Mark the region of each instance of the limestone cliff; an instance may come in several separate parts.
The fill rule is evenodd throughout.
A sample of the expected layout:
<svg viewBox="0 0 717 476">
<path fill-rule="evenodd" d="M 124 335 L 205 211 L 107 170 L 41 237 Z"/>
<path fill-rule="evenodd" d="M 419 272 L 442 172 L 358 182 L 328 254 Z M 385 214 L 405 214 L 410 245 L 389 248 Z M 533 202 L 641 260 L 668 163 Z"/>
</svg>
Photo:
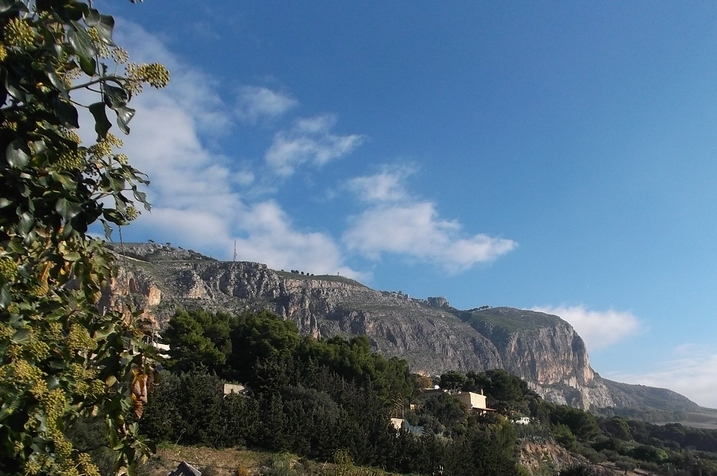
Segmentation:
<svg viewBox="0 0 717 476">
<path fill-rule="evenodd" d="M 220 262 L 186 250 L 151 243 L 123 245 L 118 260 L 121 269 L 104 299 L 105 305 L 120 306 L 127 300 L 144 309 L 161 330 L 178 306 L 237 312 L 249 309 L 268 309 L 296 323 L 301 332 L 319 337 L 362 335 L 368 336 L 375 350 L 387 356 L 396 356 L 407 359 L 413 370 L 436 375 L 451 369 L 464 371 L 502 368 L 527 380 L 533 389 L 550 400 L 585 408 L 601 408 L 615 405 L 610 391 L 590 367 L 584 343 L 570 325 L 556 316 L 508 308 L 485 308 L 463 311 L 452 308 L 444 298 L 413 299 L 401 293 L 373 290 L 355 281 L 339 276 L 315 276 L 297 272 L 274 271 L 262 264 L 246 262 Z"/>
</svg>

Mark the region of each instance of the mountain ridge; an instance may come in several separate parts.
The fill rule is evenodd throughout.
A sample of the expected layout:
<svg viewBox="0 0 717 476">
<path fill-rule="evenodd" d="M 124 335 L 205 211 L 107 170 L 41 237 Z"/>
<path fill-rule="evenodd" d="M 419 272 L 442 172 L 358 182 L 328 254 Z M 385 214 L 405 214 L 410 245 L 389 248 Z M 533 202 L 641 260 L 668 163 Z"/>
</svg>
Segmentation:
<svg viewBox="0 0 717 476">
<path fill-rule="evenodd" d="M 502 368 L 525 379 L 533 390 L 549 400 L 591 410 L 615 407 L 643 406 L 663 411 L 698 411 L 700 406 L 671 390 L 623 384 L 603 379 L 591 368 L 584 342 L 569 324 L 558 316 L 532 311 L 503 307 L 484 307 L 467 310 L 454 309 L 444 297 L 412 298 L 402 293 L 375 290 L 349 278 L 330 275 L 316 276 L 297 271 L 275 271 L 260 263 L 219 261 L 192 251 L 156 243 L 109 244 L 118 256 L 119 270 L 103 299 L 102 305 L 118 308 L 131 304 L 140 309 L 161 329 L 178 307 L 196 307 L 233 312 L 268 309 L 296 323 L 301 332 L 317 337 L 367 335 L 374 349 L 388 357 L 396 356 L 407 360 L 413 371 L 436 375 L 448 370 L 475 371 Z"/>
</svg>

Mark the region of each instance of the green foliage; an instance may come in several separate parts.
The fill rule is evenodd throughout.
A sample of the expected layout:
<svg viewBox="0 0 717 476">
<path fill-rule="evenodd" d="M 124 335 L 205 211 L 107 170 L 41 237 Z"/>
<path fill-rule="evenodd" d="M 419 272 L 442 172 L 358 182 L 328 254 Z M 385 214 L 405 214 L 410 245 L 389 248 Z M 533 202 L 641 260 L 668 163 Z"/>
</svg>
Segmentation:
<svg viewBox="0 0 717 476">
<path fill-rule="evenodd" d="M 460 434 L 464 433 L 468 420 L 468 415 L 465 407 L 459 400 L 448 394 L 443 393 L 436 396 L 431 397 L 425 400 L 417 412 L 418 420 L 418 424 L 424 427 L 426 431 L 430 432 L 437 435 L 445 435 Z"/>
<path fill-rule="evenodd" d="M 297 326 L 292 322 L 283 320 L 278 316 L 267 311 L 257 313 L 245 313 L 234 318 L 231 324 L 231 339 L 233 352 L 227 356 L 228 362 L 232 372 L 231 377 L 246 382 L 255 379 L 255 365 L 261 361 L 278 361 L 290 358 L 294 353 L 301 340 Z"/>
<path fill-rule="evenodd" d="M 161 381 L 151 392 L 150 399 L 140 423 L 143 431 L 151 438 L 185 444 L 210 444 L 216 446 L 232 446 L 240 444 L 252 438 L 254 433 L 252 429 L 260 417 L 257 401 L 233 394 L 224 397 L 222 380 L 217 377 L 207 374 L 201 370 L 194 370 L 177 376 L 165 371 L 160 374 Z"/>
<path fill-rule="evenodd" d="M 564 424 L 557 424 L 554 428 L 552 432 L 554 437 L 557 442 L 561 444 L 565 448 L 570 450 L 575 448 L 577 441 L 577 439 L 568 426 Z"/>
<path fill-rule="evenodd" d="M 632 450 L 631 455 L 635 459 L 649 462 L 660 463 L 666 461 L 668 458 L 668 453 L 664 450 L 657 448 L 653 446 L 645 445 L 638 445 Z"/>
<path fill-rule="evenodd" d="M 365 336 L 358 336 L 347 340 L 338 336 L 327 340 L 303 339 L 300 351 L 303 360 L 326 366 L 346 379 L 367 385 L 371 385 L 385 401 L 407 398 L 413 391 L 413 385 L 406 361 L 396 358 L 387 359 L 377 353 L 371 351 L 369 339 Z"/>
<path fill-rule="evenodd" d="M 251 384 L 255 387 L 267 387 L 278 389 L 287 385 L 295 385 L 301 375 L 316 367 L 325 366 L 349 381 L 355 381 L 362 385 L 371 385 L 387 401 L 400 397 L 407 397 L 413 392 L 413 385 L 406 362 L 397 358 L 387 359 L 371 351 L 370 344 L 365 335 L 347 340 L 339 336 L 326 340 L 318 340 L 308 336 L 301 337 L 295 324 L 267 311 L 256 313 L 246 313 L 236 316 L 220 313 L 214 314 L 199 310 L 178 311 L 171 321 L 162 336 L 164 342 L 170 345 L 170 368 L 176 371 L 185 371 L 201 366 L 225 378 Z"/>
<path fill-rule="evenodd" d="M 619 439 L 628 441 L 633 439 L 631 433 L 627 420 L 620 417 L 614 417 L 612 418 L 603 420 L 600 424 L 602 431 L 608 435 Z"/>
<path fill-rule="evenodd" d="M 174 369 L 186 368 L 199 347 L 179 346 L 182 342 L 180 328 L 204 337 L 218 349 L 218 343 L 227 337 L 225 323 L 229 325 L 231 352 L 223 363 L 217 360 L 214 367 L 196 368 L 188 373 L 165 377 L 153 393 L 141 427 L 157 439 L 222 446 L 236 444 L 237 440 L 221 438 L 223 434 L 236 435 L 243 443 L 277 451 L 290 451 L 301 455 L 330 461 L 339 453 L 345 461 L 403 472 L 426 473 L 445 468 L 453 474 L 517 474 L 515 455 L 516 432 L 508 419 L 495 415 L 483 418 L 469 414 L 459 401 L 446 394 L 426 401 L 417 417 L 436 424 L 435 432 L 428 430 L 420 437 L 393 428 L 388 420 L 395 401 L 402 403 L 413 391 L 414 382 L 404 361 L 383 358 L 372 352 L 367 338 L 318 340 L 299 336 L 295 326 L 267 313 L 209 317 L 199 312 L 189 311 L 176 315 L 177 326 L 163 337 L 173 347 Z M 218 387 L 219 377 L 208 375 L 207 371 L 226 376 L 240 376 L 250 389 L 249 396 L 236 398 L 237 409 L 229 411 Z M 216 324 L 218 318 L 224 331 L 211 334 L 198 329 Z M 198 328 L 184 320 L 195 315 Z M 354 474 L 344 463 L 336 470 Z M 270 471 L 288 471 L 283 464 Z M 197 343 L 195 336 L 184 340 Z"/>
<path fill-rule="evenodd" d="M 598 476 L 594 469 L 588 466 L 584 465 L 573 465 L 559 472 L 557 476 Z"/>
<path fill-rule="evenodd" d="M 513 426 L 504 419 L 483 427 L 471 427 L 466 434 L 454 440 L 447 453 L 446 470 L 448 474 L 459 476 L 463 475 L 467 476 L 476 474 L 487 475 L 518 475 L 519 471 L 513 455 L 516 436 Z"/>
<path fill-rule="evenodd" d="M 546 402 L 530 391 L 524 381 L 501 370 L 462 373 L 453 371 L 440 376 L 443 387 L 487 393 L 489 406 L 500 411 L 483 416 L 472 414 L 454 397 L 445 393 L 421 400 L 418 409 L 401 411 L 409 423 L 424 427 L 422 437 L 406 431 L 396 432 L 389 424 L 389 416 L 429 380 L 410 375 L 404 361 L 383 358 L 372 352 L 367 337 L 318 340 L 299 335 L 295 325 L 267 312 L 234 316 L 182 310 L 174 318 L 163 338 L 172 346 L 173 370 L 193 369 L 190 373 L 166 377 L 152 396 L 141 426 L 156 439 L 223 446 L 241 443 L 331 461 L 338 450 L 358 465 L 370 465 L 404 473 L 485 474 L 519 474 L 524 471 L 515 462 L 517 431 L 525 438 L 551 438 L 595 464 L 608 460 L 625 470 L 639 466 L 658 473 L 717 475 L 717 454 L 699 453 L 694 450 L 714 451 L 717 432 L 687 428 L 672 424 L 659 426 L 617 418 L 599 420 L 583 410 Z M 241 381 L 251 388 L 249 396 L 222 397 L 217 376 Z M 515 427 L 506 416 L 531 415 L 532 425 Z M 281 472 L 291 469 L 279 464 L 269 471 Z M 344 465 L 343 474 L 354 474 Z"/>
<path fill-rule="evenodd" d="M 70 425 L 80 416 L 92 413 L 104 416 L 108 444 L 115 450 L 113 463 L 133 469 L 133 462 L 149 449 L 126 418 L 132 404 L 127 389 L 134 379 L 149 372 L 141 350 L 139 327 L 133 316 L 99 311 L 96 305 L 113 269 L 111 255 L 87 233 L 89 225 L 99 220 L 109 235 L 112 225 L 126 225 L 138 215 L 134 200 L 150 208 L 138 187 L 146 183 L 145 176 L 128 164 L 126 156 L 116 151 L 122 142 L 109 132 L 108 110 L 114 112 L 119 130 L 129 133 L 128 122 L 135 113 L 127 104 L 144 83 L 161 88 L 169 79 L 164 66 L 127 64 L 127 53 L 112 42 L 114 19 L 79 1 L 0 1 L 0 283 L 0 471 L 4 474 L 98 474 L 88 454 L 77 450 L 66 434 Z M 83 146 L 75 130 L 79 127 L 78 108 L 86 108 L 93 117 L 97 140 Z M 80 104 L 74 93 L 84 89 L 83 98 L 94 98 L 94 104 Z"/>
<path fill-rule="evenodd" d="M 550 417 L 553 424 L 560 425 L 565 425 L 578 440 L 585 442 L 591 442 L 602 433 L 595 417 L 588 412 L 565 405 L 556 405 Z"/>
<path fill-rule="evenodd" d="M 467 380 L 465 375 L 457 371 L 448 371 L 440 376 L 440 380 L 439 385 L 442 389 L 449 390 L 456 390 L 460 389 L 465 385 Z"/>
<path fill-rule="evenodd" d="M 180 309 L 170 321 L 163 334 L 164 341 L 170 344 L 169 354 L 172 358 L 167 365 L 179 371 L 187 371 L 202 366 L 217 370 L 221 369 L 225 362 L 228 354 L 231 354 L 230 325 L 230 316 L 222 313 L 213 314 L 199 310 L 185 311 Z"/>
</svg>

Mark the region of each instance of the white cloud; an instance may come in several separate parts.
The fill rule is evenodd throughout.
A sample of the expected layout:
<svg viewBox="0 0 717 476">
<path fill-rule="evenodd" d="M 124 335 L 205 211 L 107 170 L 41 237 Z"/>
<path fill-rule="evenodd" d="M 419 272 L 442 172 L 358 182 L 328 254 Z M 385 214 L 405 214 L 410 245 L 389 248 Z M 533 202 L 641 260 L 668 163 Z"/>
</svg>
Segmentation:
<svg viewBox="0 0 717 476">
<path fill-rule="evenodd" d="M 674 352 L 676 358 L 655 364 L 656 371 L 639 374 L 618 372 L 606 374 L 607 378 L 623 382 L 645 385 L 662 388 L 668 388 L 686 396 L 700 405 L 712 408 L 717 408 L 717 395 L 714 390 L 717 386 L 717 354 L 693 348 L 689 354 L 677 348 Z"/>
<path fill-rule="evenodd" d="M 290 221 L 283 210 L 273 201 L 259 203 L 244 211 L 240 217 L 249 237 L 237 240 L 237 250 L 239 258 L 262 262 L 275 269 L 289 269 L 297 267 L 304 271 L 316 274 L 328 274 L 339 273 L 344 276 L 362 279 L 369 277 L 344 266 L 337 266 L 342 260 L 341 251 L 330 237 L 322 233 L 302 233 L 292 229 Z"/>
<path fill-rule="evenodd" d="M 348 154 L 354 150 L 364 141 L 364 137 L 358 134 L 344 135 L 337 135 L 330 132 L 336 122 L 335 116 L 326 115 L 298 120 L 291 130 L 276 132 L 272 144 L 265 154 L 265 160 L 274 170 L 278 174 L 284 176 L 291 175 L 300 164 L 309 163 L 319 166 Z"/>
<path fill-rule="evenodd" d="M 343 241 L 350 250 L 355 250 L 373 259 L 378 259 L 382 253 L 396 253 L 421 261 L 433 262 L 452 272 L 462 271 L 478 263 L 491 261 L 515 248 L 518 244 L 510 239 L 496 238 L 483 234 L 465 237 L 460 222 L 441 219 L 432 202 L 415 200 L 409 196 L 402 183 L 409 172 L 407 168 L 392 171 L 386 170 L 376 175 L 356 178 L 348 182 L 347 187 L 358 195 L 361 201 L 372 203 L 371 207 L 350 219 L 350 226 L 343 236 Z"/>
<path fill-rule="evenodd" d="M 409 195 L 403 183 L 406 178 L 413 173 L 413 170 L 407 167 L 401 167 L 392 169 L 385 168 L 381 173 L 371 176 L 365 176 L 352 179 L 347 182 L 347 189 L 353 192 L 361 201 L 370 202 L 396 202 L 408 199 Z"/>
<path fill-rule="evenodd" d="M 132 122 L 132 134 L 125 139 L 125 151 L 135 166 L 149 175 L 152 182 L 147 194 L 154 211 L 142 216 L 134 226 L 146 238 L 159 238 L 229 259 L 236 240 L 239 259 L 262 262 L 274 268 L 299 269 L 313 273 L 335 273 L 363 279 L 369 277 L 347 267 L 344 252 L 355 252 L 376 259 L 383 253 L 396 253 L 417 261 L 432 262 L 452 272 L 464 270 L 477 263 L 491 261 L 515 248 L 515 241 L 480 234 L 466 234 L 458 221 L 441 219 L 432 202 L 416 200 L 408 192 L 403 182 L 413 171 L 410 166 L 387 168 L 373 176 L 359 177 L 347 182 L 345 188 L 355 193 L 368 208 L 352 218 L 340 242 L 325 233 L 299 229 L 276 201 L 266 200 L 266 189 L 260 197 L 254 192 L 266 182 L 256 175 L 249 162 L 235 163 L 228 157 L 207 146 L 206 142 L 237 127 L 236 119 L 250 122 L 278 117 L 297 105 L 296 100 L 266 88 L 246 86 L 240 90 L 239 107 L 227 105 L 217 92 L 220 88 L 215 79 L 181 62 L 154 37 L 135 25 L 124 23 L 118 29 L 119 43 L 127 46 L 136 61 L 158 61 L 168 65 L 172 74 L 170 85 L 162 91 L 148 90 L 131 103 L 138 111 Z M 289 176 L 302 164 L 320 166 L 351 153 L 366 139 L 358 134 L 341 135 L 332 132 L 337 120 L 332 114 L 297 119 L 290 128 L 276 132 L 263 159 L 279 175 Z"/>
<path fill-rule="evenodd" d="M 243 170 L 235 173 L 233 180 L 236 183 L 240 185 L 248 185 L 252 184 L 255 180 L 255 176 L 253 172 L 247 170 Z"/>
<path fill-rule="evenodd" d="M 244 86 L 240 89 L 238 97 L 236 113 L 239 118 L 244 121 L 252 124 L 262 119 L 275 119 L 298 105 L 298 101 L 285 94 L 273 91 L 265 87 L 255 86 Z"/>
<path fill-rule="evenodd" d="M 169 96 L 191 119 L 197 131 L 206 134 L 216 135 L 228 133 L 232 125 L 232 117 L 231 110 L 216 92 L 218 84 L 214 78 L 200 71 L 187 66 L 168 50 L 160 40 L 137 25 L 123 20 L 115 29 L 116 42 L 129 50 L 131 62 L 158 62 L 164 64 L 170 71 L 170 86 L 159 95 L 153 94 L 153 90 L 147 86 L 145 94 L 133 100 L 133 107 L 137 106 L 138 100 L 146 100 L 150 98 Z"/>
<path fill-rule="evenodd" d="M 244 165 L 238 167 L 226 156 L 214 152 L 205 145 L 205 140 L 219 128 L 229 131 L 233 126 L 231 110 L 215 92 L 215 83 L 212 79 L 184 64 L 166 50 L 158 40 L 135 25 L 129 25 L 125 22 L 120 29 L 120 44 L 127 45 L 135 58 L 144 61 L 159 61 L 169 66 L 172 72 L 171 84 L 163 91 L 147 90 L 131 102 L 138 111 L 131 123 L 132 133 L 126 137 L 124 151 L 128 154 L 133 165 L 149 175 L 151 184 L 147 191 L 153 207 L 151 213 L 144 213 L 133 226 L 132 233 L 155 239 L 170 240 L 179 245 L 221 254 L 218 258 L 230 258 L 235 240 L 241 259 L 261 262 L 280 268 L 297 268 L 314 273 L 340 273 L 345 276 L 360 277 L 358 273 L 346 266 L 341 251 L 333 239 L 326 234 L 296 230 L 278 203 L 271 202 L 250 203 L 239 191 L 255 182 L 255 173 Z"/>
<path fill-rule="evenodd" d="M 592 311 L 581 306 L 534 307 L 533 310 L 559 316 L 572 325 L 585 342 L 589 352 L 607 347 L 623 339 L 640 331 L 643 326 L 640 320 L 630 312 L 609 310 L 605 311 Z"/>
</svg>

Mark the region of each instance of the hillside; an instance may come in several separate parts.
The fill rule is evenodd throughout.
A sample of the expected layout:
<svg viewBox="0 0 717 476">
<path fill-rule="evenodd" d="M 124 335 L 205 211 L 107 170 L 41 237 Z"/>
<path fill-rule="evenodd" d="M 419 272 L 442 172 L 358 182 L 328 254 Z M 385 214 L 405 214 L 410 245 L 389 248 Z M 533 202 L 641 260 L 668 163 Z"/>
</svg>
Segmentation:
<svg viewBox="0 0 717 476">
<path fill-rule="evenodd" d="M 538 312 L 503 307 L 460 310 L 451 307 L 446 298 L 415 299 L 401 293 L 374 290 L 356 281 L 338 276 L 315 276 L 296 271 L 274 271 L 259 263 L 218 261 L 195 252 L 172 247 L 168 243 L 110 245 L 118 254 L 119 273 L 104 298 L 103 305 L 118 307 L 129 302 L 143 309 L 160 330 L 178 307 L 234 311 L 267 309 L 295 322 L 301 332 L 318 337 L 365 335 L 369 337 L 373 349 L 388 357 L 395 356 L 406 359 L 413 371 L 436 375 L 449 370 L 469 371 L 502 368 L 525 379 L 536 392 L 551 401 L 588 409 L 643 406 L 666 411 L 699 410 L 698 406 L 684 397 L 668 390 L 619 384 L 602 379 L 590 366 L 584 342 L 569 324 L 558 317 Z"/>
</svg>

